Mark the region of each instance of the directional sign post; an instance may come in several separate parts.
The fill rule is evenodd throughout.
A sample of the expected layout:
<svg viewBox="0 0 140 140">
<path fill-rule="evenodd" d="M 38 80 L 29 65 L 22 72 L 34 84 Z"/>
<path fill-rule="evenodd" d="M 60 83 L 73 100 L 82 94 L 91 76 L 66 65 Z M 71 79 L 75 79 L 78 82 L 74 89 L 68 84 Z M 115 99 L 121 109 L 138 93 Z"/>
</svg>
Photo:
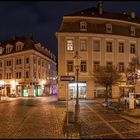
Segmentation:
<svg viewBox="0 0 140 140">
<path fill-rule="evenodd" d="M 75 76 L 61 76 L 60 79 L 62 81 L 75 81 Z"/>
</svg>

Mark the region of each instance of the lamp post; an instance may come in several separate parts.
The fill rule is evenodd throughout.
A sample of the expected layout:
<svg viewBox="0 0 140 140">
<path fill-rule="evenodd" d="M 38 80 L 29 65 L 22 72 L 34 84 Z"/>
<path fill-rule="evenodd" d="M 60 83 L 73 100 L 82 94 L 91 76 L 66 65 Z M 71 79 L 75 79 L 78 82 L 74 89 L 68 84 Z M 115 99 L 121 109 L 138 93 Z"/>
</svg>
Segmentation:
<svg viewBox="0 0 140 140">
<path fill-rule="evenodd" d="M 74 58 L 74 63 L 76 71 L 76 75 L 77 89 L 76 99 L 75 110 L 75 123 L 78 123 L 80 119 L 80 109 L 79 98 L 79 94 L 78 83 L 79 79 L 77 78 L 79 78 L 79 74 L 80 62 L 80 58 L 81 58 L 78 53 L 78 51 L 76 51 Z"/>
</svg>

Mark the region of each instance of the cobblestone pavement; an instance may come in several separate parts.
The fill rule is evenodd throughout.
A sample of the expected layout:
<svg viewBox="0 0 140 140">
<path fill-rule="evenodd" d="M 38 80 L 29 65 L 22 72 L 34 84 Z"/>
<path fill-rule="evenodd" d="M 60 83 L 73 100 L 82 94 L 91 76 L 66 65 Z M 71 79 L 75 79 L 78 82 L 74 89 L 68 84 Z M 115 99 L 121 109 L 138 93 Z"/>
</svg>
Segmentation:
<svg viewBox="0 0 140 140">
<path fill-rule="evenodd" d="M 4 102 L 0 104 L 0 139 L 67 139 L 65 138 L 74 139 L 74 138 L 81 139 L 127 139 L 136 138 L 136 139 L 140 138 L 140 124 L 134 124 L 120 117 L 120 111 L 116 111 L 102 107 L 97 101 L 80 100 L 80 124 L 76 125 L 72 123 L 69 123 L 68 132 L 69 135 L 66 134 L 66 124 L 65 120 L 66 116 L 66 101 L 57 101 L 57 97 L 36 97 L 32 98 L 18 98 L 9 102 Z M 69 103 L 69 111 L 74 111 L 75 100 L 71 100 Z"/>
</svg>

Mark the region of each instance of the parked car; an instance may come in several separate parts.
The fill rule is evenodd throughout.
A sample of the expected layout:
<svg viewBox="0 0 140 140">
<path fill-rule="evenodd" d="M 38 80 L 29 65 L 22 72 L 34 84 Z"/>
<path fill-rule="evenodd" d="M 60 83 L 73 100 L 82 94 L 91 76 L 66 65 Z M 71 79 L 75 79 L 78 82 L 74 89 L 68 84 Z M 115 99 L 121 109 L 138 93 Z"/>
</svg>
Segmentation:
<svg viewBox="0 0 140 140">
<path fill-rule="evenodd" d="M 18 96 L 14 93 L 12 93 L 8 96 L 11 97 L 16 97 Z"/>
<path fill-rule="evenodd" d="M 140 105 L 140 93 L 134 93 L 134 99 L 135 105 Z M 125 103 L 129 104 L 130 101 L 129 96 L 125 96 L 123 97 L 122 97 L 121 101 Z"/>
</svg>

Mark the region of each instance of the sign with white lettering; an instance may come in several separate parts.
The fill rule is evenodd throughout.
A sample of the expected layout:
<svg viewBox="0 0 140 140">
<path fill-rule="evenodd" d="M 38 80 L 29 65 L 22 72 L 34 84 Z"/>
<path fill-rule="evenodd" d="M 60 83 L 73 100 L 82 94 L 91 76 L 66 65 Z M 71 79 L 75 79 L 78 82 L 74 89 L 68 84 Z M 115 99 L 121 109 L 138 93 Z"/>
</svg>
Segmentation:
<svg viewBox="0 0 140 140">
<path fill-rule="evenodd" d="M 75 81 L 75 76 L 61 76 L 60 79 L 62 81 Z"/>
</svg>

